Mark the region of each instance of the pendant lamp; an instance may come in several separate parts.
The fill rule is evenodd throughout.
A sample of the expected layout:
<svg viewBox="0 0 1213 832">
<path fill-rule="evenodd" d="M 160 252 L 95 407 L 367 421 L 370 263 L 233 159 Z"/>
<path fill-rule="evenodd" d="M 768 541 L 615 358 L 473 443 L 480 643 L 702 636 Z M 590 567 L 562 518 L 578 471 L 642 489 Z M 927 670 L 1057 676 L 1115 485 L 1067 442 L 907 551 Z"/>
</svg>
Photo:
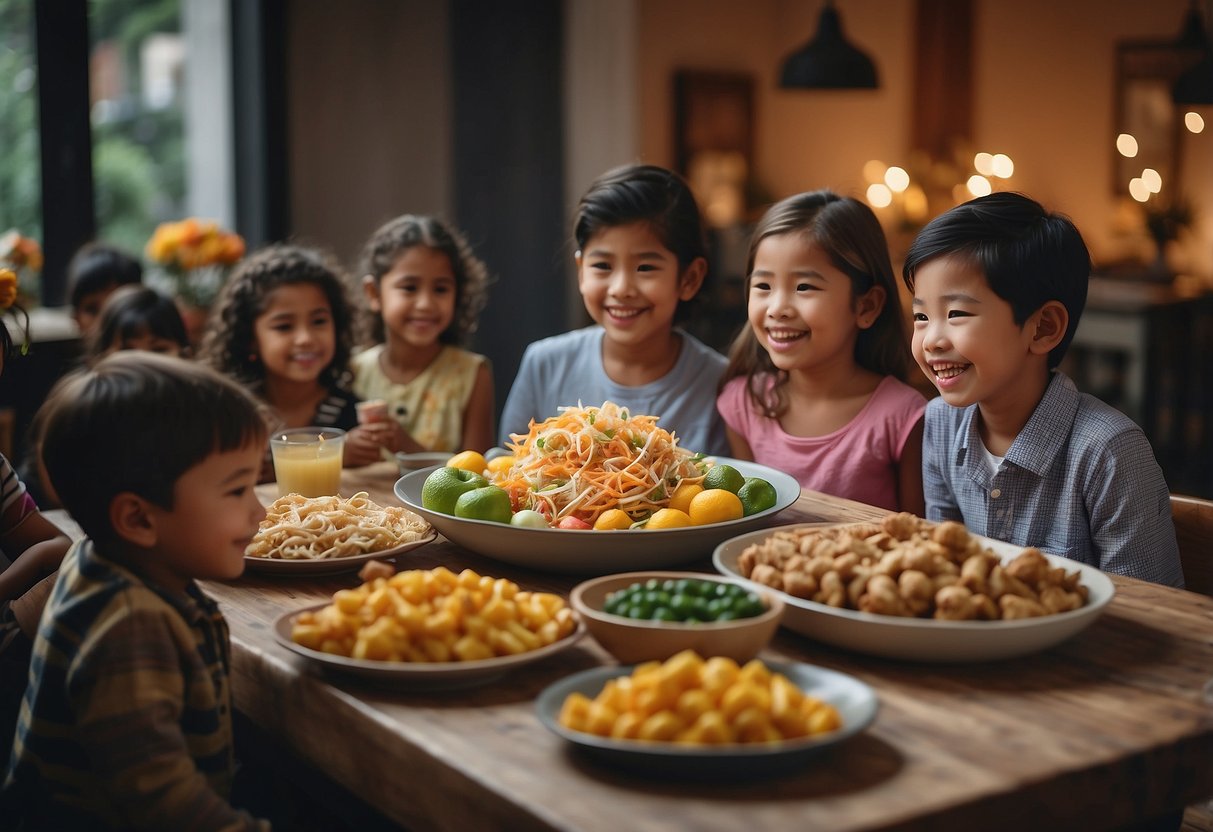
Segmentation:
<svg viewBox="0 0 1213 832">
<path fill-rule="evenodd" d="M 1185 105 L 1213 105 L 1213 44 L 1202 20 L 1197 2 L 1192 2 L 1175 45 L 1182 50 L 1195 52 L 1201 56 L 1196 63 L 1179 76 L 1172 88 L 1172 99 L 1174 103 Z"/>
<path fill-rule="evenodd" d="M 878 87 L 877 71 L 873 62 L 866 54 L 845 39 L 839 16 L 831 0 L 827 0 L 819 18 L 817 34 L 807 44 L 786 59 L 782 69 L 780 86 L 784 88 L 819 89 L 874 89 Z"/>
</svg>

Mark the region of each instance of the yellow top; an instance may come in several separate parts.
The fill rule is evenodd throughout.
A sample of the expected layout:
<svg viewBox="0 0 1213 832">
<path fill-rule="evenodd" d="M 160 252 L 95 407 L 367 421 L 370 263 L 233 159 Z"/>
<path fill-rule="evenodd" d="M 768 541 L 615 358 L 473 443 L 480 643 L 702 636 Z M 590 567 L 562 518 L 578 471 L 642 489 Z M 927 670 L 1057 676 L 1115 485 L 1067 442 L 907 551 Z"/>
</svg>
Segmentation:
<svg viewBox="0 0 1213 832">
<path fill-rule="evenodd" d="M 388 379 L 381 368 L 380 357 L 384 347 L 381 343 L 354 356 L 351 363 L 354 374 L 353 392 L 362 400 L 381 399 L 387 402 L 389 414 L 420 444 L 433 451 L 459 451 L 462 443 L 464 414 L 480 367 L 486 360 L 484 356 L 447 345 L 417 377 L 405 384 L 398 384 Z"/>
</svg>

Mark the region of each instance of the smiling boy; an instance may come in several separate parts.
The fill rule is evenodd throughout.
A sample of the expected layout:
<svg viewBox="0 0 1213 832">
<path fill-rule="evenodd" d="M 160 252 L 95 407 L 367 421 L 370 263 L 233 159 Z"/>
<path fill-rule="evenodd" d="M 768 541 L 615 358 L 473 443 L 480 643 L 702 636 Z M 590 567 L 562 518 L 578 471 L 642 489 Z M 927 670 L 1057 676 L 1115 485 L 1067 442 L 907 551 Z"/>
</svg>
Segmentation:
<svg viewBox="0 0 1213 832">
<path fill-rule="evenodd" d="M 234 767 L 227 625 L 215 604 L 196 586 L 196 579 L 228 580 L 242 574 L 245 550 L 265 513 L 254 492 L 266 440 L 266 428 L 256 403 L 236 384 L 201 366 L 150 353 L 122 352 L 60 382 L 47 401 L 43 460 L 64 505 L 88 536 L 68 552 L 39 626 L 25 699 L 0 800 L 0 826 L 31 829 L 259 829 L 265 825 L 227 803 Z"/>
<path fill-rule="evenodd" d="M 960 520 L 975 533 L 1071 558 L 1107 571 L 1180 588 L 1183 584 L 1167 486 L 1144 433 L 1126 416 L 1089 395 L 1078 392 L 1072 381 L 1056 369 L 1073 337 L 1086 300 L 1091 258 L 1078 230 L 1068 219 L 1045 211 L 1038 203 L 1020 194 L 998 193 L 962 204 L 932 220 L 916 237 L 907 255 L 902 275 L 913 297 L 913 351 L 916 362 L 941 393 L 926 411 L 923 450 L 924 490 L 928 520 Z"/>
</svg>

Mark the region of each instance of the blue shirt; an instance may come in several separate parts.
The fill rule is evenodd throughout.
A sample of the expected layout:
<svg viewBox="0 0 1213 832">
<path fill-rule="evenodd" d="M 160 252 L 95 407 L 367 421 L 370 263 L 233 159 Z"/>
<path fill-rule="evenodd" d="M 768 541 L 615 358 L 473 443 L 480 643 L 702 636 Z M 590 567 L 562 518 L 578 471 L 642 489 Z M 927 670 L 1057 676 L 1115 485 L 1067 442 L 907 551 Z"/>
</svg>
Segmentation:
<svg viewBox="0 0 1213 832">
<path fill-rule="evenodd" d="M 608 400 L 630 409 L 632 413 L 659 417 L 659 426 L 676 434 L 679 446 L 693 452 L 727 456 L 729 448 L 723 424 L 716 407 L 717 388 L 726 365 L 725 357 L 685 332 L 676 329 L 682 340 L 676 364 L 666 375 L 641 387 L 616 384 L 605 372 L 602 361 L 603 328 L 591 326 L 534 342 L 527 347 L 501 416 L 500 444 L 504 446 L 511 433 L 527 434 L 530 419 L 540 420 L 559 415 L 559 406 L 597 406 Z"/>
<path fill-rule="evenodd" d="M 1144 432 L 1126 416 L 1090 395 L 1080 393 L 1064 374 L 1055 372 L 1039 404 L 1008 450 L 996 473 L 992 474 L 983 459 L 984 449 L 978 430 L 977 405 L 957 409 L 937 398 L 928 403 L 924 428 L 923 471 L 927 518 L 931 520 L 959 520 L 974 533 L 1068 557 L 1110 572 L 1175 587 L 1184 586 L 1167 486 Z"/>
</svg>

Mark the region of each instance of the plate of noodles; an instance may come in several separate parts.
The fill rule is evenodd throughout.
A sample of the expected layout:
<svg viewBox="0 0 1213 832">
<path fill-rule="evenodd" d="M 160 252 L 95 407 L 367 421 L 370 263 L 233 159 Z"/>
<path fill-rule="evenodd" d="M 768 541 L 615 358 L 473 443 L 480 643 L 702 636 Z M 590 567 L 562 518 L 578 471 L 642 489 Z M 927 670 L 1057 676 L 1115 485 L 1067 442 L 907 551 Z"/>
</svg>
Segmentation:
<svg viewBox="0 0 1213 832">
<path fill-rule="evenodd" d="M 319 575 L 351 571 L 370 560 L 390 559 L 434 540 L 437 534 L 426 521 L 411 511 L 397 506 L 382 507 L 370 500 L 366 492 L 359 492 L 348 498 L 328 497 L 305 498 L 297 494 L 283 496 L 270 505 L 257 533 L 246 550 L 245 563 L 247 569 L 265 573 Z"/>
<path fill-rule="evenodd" d="M 489 478 L 512 493 L 519 503 L 541 508 L 555 518 L 571 514 L 591 524 L 600 512 L 621 507 L 638 521 L 667 504 L 668 497 L 683 480 L 699 481 L 713 465 L 729 464 L 745 476 L 766 479 L 777 492 L 773 507 L 734 520 L 699 526 L 656 529 L 635 528 L 612 531 L 530 528 L 445 515 L 423 507 L 421 493 L 426 479 L 437 467 L 412 472 L 398 479 L 394 493 L 408 508 L 425 518 L 448 539 L 481 555 L 528 568 L 566 574 L 594 575 L 678 566 L 709 558 L 715 545 L 731 537 L 770 524 L 774 516 L 799 498 L 800 486 L 790 475 L 760 464 L 723 457 L 707 458 L 678 446 L 676 436 L 658 426 L 656 417 L 634 415 L 608 402 L 600 407 L 564 407 L 560 416 L 531 424 L 530 433 L 509 444 L 516 462 L 510 469 Z"/>
</svg>

